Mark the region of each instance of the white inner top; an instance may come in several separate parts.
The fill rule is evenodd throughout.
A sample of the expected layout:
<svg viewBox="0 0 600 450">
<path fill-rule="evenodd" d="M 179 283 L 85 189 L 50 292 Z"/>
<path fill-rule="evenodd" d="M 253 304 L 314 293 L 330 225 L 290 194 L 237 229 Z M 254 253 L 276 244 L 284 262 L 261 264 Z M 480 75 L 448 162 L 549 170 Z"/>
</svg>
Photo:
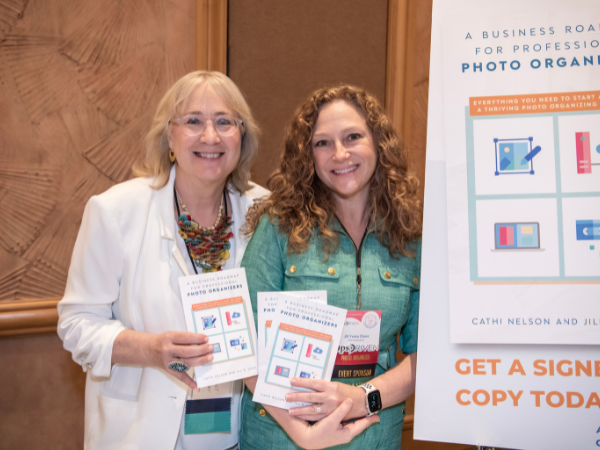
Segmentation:
<svg viewBox="0 0 600 450">
<path fill-rule="evenodd" d="M 239 380 L 231 382 L 233 395 L 231 409 L 231 432 L 225 432 L 185 435 L 184 430 L 184 418 L 185 414 L 182 415 L 180 430 L 175 450 L 201 449 L 220 450 L 229 449 L 236 446 L 239 440 L 239 432 L 241 421 L 241 400 L 243 381 Z M 195 274 L 193 266 L 184 241 L 179 234 L 179 228 L 176 220 L 173 221 L 178 247 L 186 263 L 190 275 Z M 229 250 L 230 256 L 222 270 L 235 269 L 235 246 L 234 239 L 230 239 L 231 248 Z M 187 395 L 187 399 L 191 399 L 191 388 Z M 197 267 L 198 274 L 202 273 L 201 267 Z M 234 218 L 234 220 L 245 220 L 242 218 Z M 231 215 L 231 210 L 227 212 Z"/>
</svg>

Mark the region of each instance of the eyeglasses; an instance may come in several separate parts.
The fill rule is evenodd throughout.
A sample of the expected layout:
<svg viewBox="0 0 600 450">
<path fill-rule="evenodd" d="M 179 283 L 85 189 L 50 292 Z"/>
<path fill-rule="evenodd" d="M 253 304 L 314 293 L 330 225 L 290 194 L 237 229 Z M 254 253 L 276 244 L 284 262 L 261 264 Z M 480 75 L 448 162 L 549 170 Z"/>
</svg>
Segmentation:
<svg viewBox="0 0 600 450">
<path fill-rule="evenodd" d="M 189 114 L 177 119 L 170 121 L 179 125 L 184 133 L 189 136 L 198 136 L 205 130 L 207 122 L 212 122 L 212 125 L 215 130 L 220 136 L 225 137 L 233 135 L 236 131 L 244 122 L 240 119 L 226 115 L 222 115 L 218 116 L 213 119 L 208 119 L 195 114 Z"/>
</svg>

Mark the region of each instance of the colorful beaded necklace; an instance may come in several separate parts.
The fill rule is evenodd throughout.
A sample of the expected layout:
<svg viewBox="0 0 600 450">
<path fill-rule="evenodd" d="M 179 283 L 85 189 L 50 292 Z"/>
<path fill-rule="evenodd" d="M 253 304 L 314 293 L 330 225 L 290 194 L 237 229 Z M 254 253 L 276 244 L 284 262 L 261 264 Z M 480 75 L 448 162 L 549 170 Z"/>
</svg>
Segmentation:
<svg viewBox="0 0 600 450">
<path fill-rule="evenodd" d="M 230 255 L 231 243 L 228 241 L 234 236 L 231 230 L 233 222 L 228 215 L 226 197 L 226 189 L 223 190 L 223 196 L 216 221 L 214 226 L 208 228 L 200 227 L 198 223 L 192 219 L 185 204 L 181 202 L 182 212 L 180 212 L 179 202 L 181 201 L 180 197 L 176 189 L 174 187 L 174 194 L 178 217 L 179 235 L 183 238 L 195 272 L 198 273 L 196 267 L 197 266 L 202 268 L 203 273 L 221 271 Z"/>
</svg>

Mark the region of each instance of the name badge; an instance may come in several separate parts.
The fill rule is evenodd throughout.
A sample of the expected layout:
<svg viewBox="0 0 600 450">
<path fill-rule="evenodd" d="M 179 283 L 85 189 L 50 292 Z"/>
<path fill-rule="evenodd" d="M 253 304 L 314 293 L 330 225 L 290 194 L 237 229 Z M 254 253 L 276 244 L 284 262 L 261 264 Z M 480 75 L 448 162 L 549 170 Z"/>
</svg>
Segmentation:
<svg viewBox="0 0 600 450">
<path fill-rule="evenodd" d="M 336 381 L 354 385 L 359 385 L 370 381 L 375 375 L 375 370 L 379 354 L 379 343 L 381 323 L 381 311 L 348 311 L 345 322 L 332 376 L 332 381 Z"/>
</svg>

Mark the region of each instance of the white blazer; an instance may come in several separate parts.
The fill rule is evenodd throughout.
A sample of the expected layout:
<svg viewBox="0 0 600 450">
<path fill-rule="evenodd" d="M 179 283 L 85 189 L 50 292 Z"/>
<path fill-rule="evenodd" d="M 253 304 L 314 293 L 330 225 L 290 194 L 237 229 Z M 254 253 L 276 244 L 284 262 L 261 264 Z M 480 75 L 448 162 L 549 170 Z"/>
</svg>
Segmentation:
<svg viewBox="0 0 600 450">
<path fill-rule="evenodd" d="M 150 189 L 151 178 L 139 178 L 119 184 L 100 195 L 92 197 L 86 206 L 73 254 L 64 297 L 58 305 L 58 334 L 75 361 L 87 372 L 85 400 L 85 449 L 174 449 L 179 431 L 188 388 L 164 370 L 145 367 L 111 364 L 112 347 L 118 332 L 128 329 L 157 334 L 167 331 L 187 331 L 179 293 L 178 276 L 189 275 L 184 255 L 179 250 L 175 236 L 173 187 L 175 175 L 173 167 L 167 186 L 159 190 Z M 247 210 L 257 198 L 267 195 L 268 191 L 253 183 L 251 188 L 242 195 L 232 189 L 231 199 L 235 253 L 235 267 L 239 267 L 247 244 L 240 232 Z"/>
</svg>

